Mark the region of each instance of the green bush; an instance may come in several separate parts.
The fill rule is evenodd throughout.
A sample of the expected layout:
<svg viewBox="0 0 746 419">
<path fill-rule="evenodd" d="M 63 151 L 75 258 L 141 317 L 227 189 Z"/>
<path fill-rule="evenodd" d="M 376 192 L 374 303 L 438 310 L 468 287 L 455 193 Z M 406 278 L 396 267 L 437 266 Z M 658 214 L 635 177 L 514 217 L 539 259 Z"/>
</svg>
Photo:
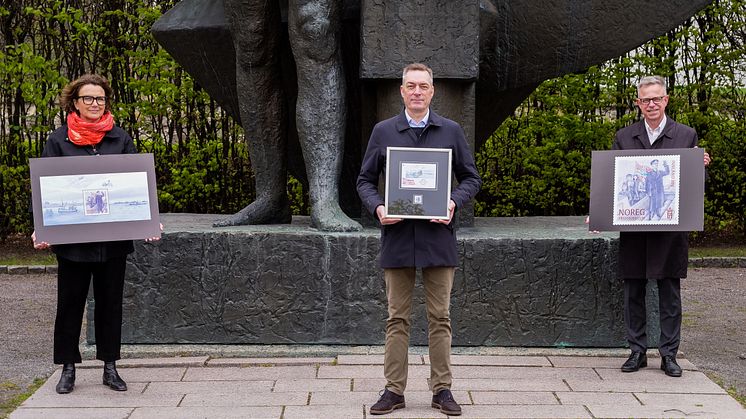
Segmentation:
<svg viewBox="0 0 746 419">
<path fill-rule="evenodd" d="M 0 200 L 4 203 L 0 207 L 0 238 L 7 236 L 9 234 L 19 232 L 30 232 L 32 227 L 32 217 L 30 211 L 31 196 L 30 192 L 29 171 L 28 165 L 20 165 L 15 167 L 11 167 L 4 165 L 0 165 Z"/>
</svg>

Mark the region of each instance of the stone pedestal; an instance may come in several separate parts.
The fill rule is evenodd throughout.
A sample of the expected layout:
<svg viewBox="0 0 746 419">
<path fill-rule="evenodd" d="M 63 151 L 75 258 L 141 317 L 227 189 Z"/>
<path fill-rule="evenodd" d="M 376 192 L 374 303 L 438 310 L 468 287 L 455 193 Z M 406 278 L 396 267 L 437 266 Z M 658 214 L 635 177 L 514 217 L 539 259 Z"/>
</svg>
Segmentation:
<svg viewBox="0 0 746 419">
<path fill-rule="evenodd" d="M 307 218 L 297 217 L 290 226 L 246 226 L 216 229 L 209 226 L 219 215 L 164 214 L 161 218 L 166 230 L 162 240 L 154 243 L 136 242 L 136 252 L 129 257 L 124 298 L 123 343 L 141 344 L 202 343 L 241 344 L 337 344 L 360 345 L 383 344 L 387 312 L 382 271 L 378 268 L 379 230 L 369 229 L 354 233 L 323 233 L 309 228 Z M 460 261 L 453 288 L 451 313 L 454 345 L 588 347 L 624 347 L 622 284 L 616 278 L 617 234 L 588 234 L 582 217 L 533 217 L 529 218 L 477 218 L 474 227 L 458 230 Z M 418 281 L 412 325 L 411 344 L 427 344 L 427 326 L 421 285 Z M 658 333 L 656 312 L 651 314 L 649 335 L 655 344 Z M 92 310 L 88 310 L 88 343 L 94 341 Z M 649 300 L 658 301 L 654 291 Z"/>
</svg>

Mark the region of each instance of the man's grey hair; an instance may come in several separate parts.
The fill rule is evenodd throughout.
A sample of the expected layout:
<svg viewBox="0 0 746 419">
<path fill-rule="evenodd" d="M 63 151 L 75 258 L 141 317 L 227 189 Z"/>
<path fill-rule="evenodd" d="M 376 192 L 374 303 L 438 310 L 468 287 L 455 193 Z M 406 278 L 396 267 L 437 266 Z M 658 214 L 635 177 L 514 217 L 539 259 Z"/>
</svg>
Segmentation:
<svg viewBox="0 0 746 419">
<path fill-rule="evenodd" d="M 429 74 L 430 78 L 430 83 L 433 84 L 433 73 L 431 68 L 424 64 L 420 63 L 412 63 L 403 68 L 402 75 L 402 84 L 404 84 L 404 79 L 406 75 L 409 71 L 425 71 Z"/>
<path fill-rule="evenodd" d="M 663 94 L 666 95 L 666 83 L 664 78 L 660 76 L 655 75 L 651 76 L 646 76 L 640 79 L 637 85 L 638 93 L 641 88 L 645 86 L 652 85 L 658 85 L 662 86 L 663 90 Z"/>
</svg>

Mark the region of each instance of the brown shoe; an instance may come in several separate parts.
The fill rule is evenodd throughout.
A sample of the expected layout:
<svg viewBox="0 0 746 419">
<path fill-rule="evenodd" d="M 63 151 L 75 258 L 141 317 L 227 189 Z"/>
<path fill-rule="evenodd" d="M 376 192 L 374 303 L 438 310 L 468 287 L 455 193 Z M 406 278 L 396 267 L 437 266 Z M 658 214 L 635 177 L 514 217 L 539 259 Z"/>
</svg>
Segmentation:
<svg viewBox="0 0 746 419">
<path fill-rule="evenodd" d="M 444 414 L 457 416 L 462 414 L 461 408 L 457 402 L 454 399 L 450 390 L 448 389 L 444 389 L 439 391 L 436 395 L 433 395 L 432 403 L 431 405 L 432 407 L 440 410 Z"/>
<path fill-rule="evenodd" d="M 405 400 L 403 395 L 399 395 L 388 390 L 389 389 L 384 389 L 383 393 L 379 399 L 370 409 L 370 413 L 373 415 L 377 415 L 386 414 L 392 412 L 393 410 L 400 409 L 405 407 Z"/>
</svg>

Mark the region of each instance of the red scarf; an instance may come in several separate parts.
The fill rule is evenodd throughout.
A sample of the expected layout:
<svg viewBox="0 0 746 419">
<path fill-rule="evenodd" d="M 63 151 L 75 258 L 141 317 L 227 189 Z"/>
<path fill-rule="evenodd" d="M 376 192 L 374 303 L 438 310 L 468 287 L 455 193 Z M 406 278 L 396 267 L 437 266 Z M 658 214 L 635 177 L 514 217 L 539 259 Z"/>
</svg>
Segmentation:
<svg viewBox="0 0 746 419">
<path fill-rule="evenodd" d="M 84 120 L 76 113 L 72 112 L 67 116 L 68 132 L 68 137 L 70 141 L 79 146 L 95 145 L 99 143 L 107 132 L 113 128 L 114 124 L 114 120 L 111 113 L 107 112 L 96 122 L 88 122 Z"/>
</svg>

